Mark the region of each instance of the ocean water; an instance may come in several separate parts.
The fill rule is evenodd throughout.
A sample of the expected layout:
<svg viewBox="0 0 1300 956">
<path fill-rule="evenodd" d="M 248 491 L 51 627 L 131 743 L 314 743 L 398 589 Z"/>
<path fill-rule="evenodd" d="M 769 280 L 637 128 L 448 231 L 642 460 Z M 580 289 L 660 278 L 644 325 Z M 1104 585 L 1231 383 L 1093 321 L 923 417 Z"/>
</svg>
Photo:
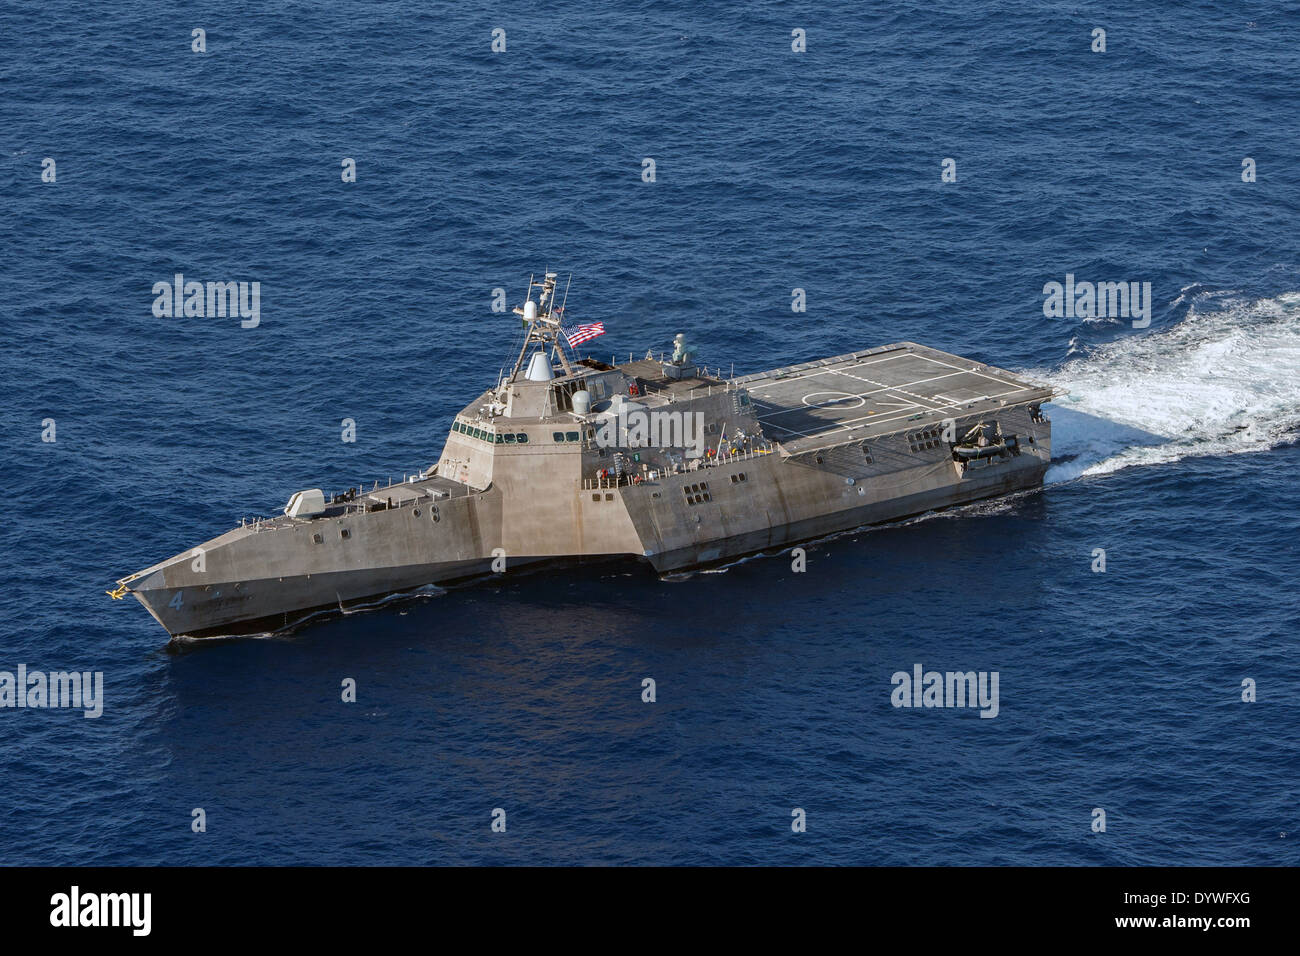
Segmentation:
<svg viewBox="0 0 1300 956">
<path fill-rule="evenodd" d="M 12 4 L 0 12 L 0 291 L 4 516 L 0 528 L 0 669 L 103 671 L 105 712 L 0 709 L 0 853 L 6 863 L 1294 864 L 1300 856 L 1296 549 L 1300 457 L 1299 20 L 1286 4 L 854 3 L 442 5 L 407 3 L 146 4 Z M 816 543 L 798 575 L 784 554 L 667 581 L 634 564 L 508 577 L 320 622 L 286 637 L 174 649 L 140 606 L 105 596 L 113 581 L 257 514 L 274 514 L 293 490 L 411 473 L 435 461 L 451 417 L 506 364 L 516 322 L 491 310 L 493 288 L 520 302 L 529 274 L 572 273 L 568 314 L 608 325 L 593 354 L 643 352 L 688 332 L 706 363 L 745 373 L 907 338 L 1032 375 L 1056 385 L 1054 463 L 1043 490 Z M 1151 282 L 1151 322 L 1045 317 L 1042 286 L 1070 273 L 1082 280 Z M 924 668 L 999 672 L 1000 711 L 893 708 L 891 674 Z M 261 282 L 260 320 L 153 316 L 153 285 L 179 272 L 194 280 Z M 357 681 L 358 703 L 340 702 L 343 679 Z M 356 420 L 357 442 L 339 441 L 342 419 Z M 493 808 L 507 811 L 506 833 L 490 831 Z M 806 811 L 807 833 L 791 832 L 792 809 Z M 1107 52 L 1089 50 L 1097 26 L 1107 30 Z M 957 182 L 941 182 L 943 159 L 956 159 Z"/>
</svg>

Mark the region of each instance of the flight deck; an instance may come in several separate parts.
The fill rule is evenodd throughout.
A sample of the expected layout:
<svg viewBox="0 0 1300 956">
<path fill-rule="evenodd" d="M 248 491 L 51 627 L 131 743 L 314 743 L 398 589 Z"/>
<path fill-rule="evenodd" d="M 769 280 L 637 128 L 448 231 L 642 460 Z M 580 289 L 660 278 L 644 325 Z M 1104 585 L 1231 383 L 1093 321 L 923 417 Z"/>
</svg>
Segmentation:
<svg viewBox="0 0 1300 956">
<path fill-rule="evenodd" d="M 1050 401 L 1053 390 L 1000 369 L 913 343 L 900 343 L 733 379 L 733 383 L 749 390 L 765 435 L 792 452 L 860 438 L 876 437 L 952 418 L 962 418 L 1011 405 Z"/>
</svg>

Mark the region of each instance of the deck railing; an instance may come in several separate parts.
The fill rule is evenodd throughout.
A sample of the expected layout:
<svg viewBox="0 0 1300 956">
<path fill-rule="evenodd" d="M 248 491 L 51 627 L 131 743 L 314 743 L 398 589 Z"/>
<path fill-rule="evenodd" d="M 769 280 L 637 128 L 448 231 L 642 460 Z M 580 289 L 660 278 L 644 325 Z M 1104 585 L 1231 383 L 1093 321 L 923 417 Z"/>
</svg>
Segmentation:
<svg viewBox="0 0 1300 956">
<path fill-rule="evenodd" d="M 418 475 L 404 476 L 403 482 L 394 482 L 389 478 L 389 484 L 381 487 L 376 479 L 371 490 L 359 488 L 354 498 L 344 502 L 336 502 L 331 494 L 325 494 L 326 508 L 343 506 L 342 513 L 332 517 L 343 517 L 373 512 L 378 502 L 369 499 L 371 495 L 378 496 L 385 492 L 406 487 L 411 484 L 409 478 L 420 480 Z M 269 516 L 242 517 L 240 527 L 248 529 L 255 533 L 271 530 L 284 526 L 286 521 L 293 521 L 286 514 Z M 383 510 L 394 510 L 423 503 L 443 500 L 428 490 L 421 490 L 418 494 L 393 501 L 390 506 L 385 499 Z"/>
<path fill-rule="evenodd" d="M 684 463 L 663 468 L 650 469 L 658 474 L 656 479 L 644 478 L 651 483 L 680 474 L 686 474 L 767 456 L 775 453 L 775 445 L 765 441 L 756 443 L 754 447 L 728 455 L 690 459 L 693 464 Z M 628 472 L 620 476 L 610 476 L 603 478 L 584 478 L 580 484 L 580 489 L 584 491 L 612 489 L 632 483 L 633 477 L 643 477 L 641 473 Z"/>
</svg>

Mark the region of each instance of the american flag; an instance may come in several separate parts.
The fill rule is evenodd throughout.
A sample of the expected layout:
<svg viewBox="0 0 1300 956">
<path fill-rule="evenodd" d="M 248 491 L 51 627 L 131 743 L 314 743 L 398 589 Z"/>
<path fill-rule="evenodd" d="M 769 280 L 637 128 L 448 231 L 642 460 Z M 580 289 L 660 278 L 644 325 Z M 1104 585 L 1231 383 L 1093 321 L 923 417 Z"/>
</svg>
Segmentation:
<svg viewBox="0 0 1300 956">
<path fill-rule="evenodd" d="M 580 325 L 570 330 L 563 330 L 570 347 L 575 347 L 596 337 L 605 334 L 605 328 L 602 322 Z"/>
</svg>

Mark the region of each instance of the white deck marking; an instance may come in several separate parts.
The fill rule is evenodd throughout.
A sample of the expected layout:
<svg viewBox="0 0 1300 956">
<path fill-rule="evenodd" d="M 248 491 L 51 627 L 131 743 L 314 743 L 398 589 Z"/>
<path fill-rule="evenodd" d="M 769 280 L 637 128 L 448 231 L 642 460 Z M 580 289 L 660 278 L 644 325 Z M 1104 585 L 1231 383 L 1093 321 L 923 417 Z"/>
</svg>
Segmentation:
<svg viewBox="0 0 1300 956">
<path fill-rule="evenodd" d="M 819 403 L 794 406 L 775 401 L 754 399 L 760 422 L 789 436 L 814 437 L 833 435 L 837 432 L 851 433 L 867 425 L 875 426 L 942 413 L 974 404 L 1032 391 L 1039 386 L 1004 379 L 977 369 L 964 367 L 909 350 L 901 350 L 887 355 L 842 366 L 807 368 L 780 378 L 753 383 L 750 389 L 783 384 L 795 385 L 798 381 L 833 374 L 875 387 L 858 391 L 845 390 L 842 397 Z M 952 371 L 943 374 L 892 385 L 850 372 L 869 366 L 908 357 L 915 358 Z M 1007 390 L 991 395 L 975 395 L 958 399 L 939 393 L 922 394 L 910 391 L 918 386 L 961 375 L 970 375 L 1006 386 Z M 842 420 L 816 418 L 816 409 L 844 402 L 848 397 L 865 401 L 871 396 L 882 396 L 869 402 L 873 407 L 890 412 L 883 415 L 872 414 Z M 809 411 L 824 427 L 806 431 L 778 424 L 773 420 L 789 412 Z M 801 401 L 819 393 L 815 391 L 806 393 Z"/>
<path fill-rule="evenodd" d="M 906 415 L 897 415 L 892 417 L 881 418 L 874 416 L 864 416 L 859 418 L 845 420 L 836 424 L 843 428 L 854 422 L 869 421 L 873 424 L 892 421 L 907 417 Z M 969 400 L 972 402 L 990 400 L 1023 391 L 1022 387 L 993 395 L 982 396 Z M 943 406 L 933 411 L 941 411 L 957 407 L 960 403 L 954 403 L 947 406 Z M 828 433 L 835 429 L 827 429 Z M 996 409 L 988 409 L 993 412 Z"/>
<path fill-rule="evenodd" d="M 829 405 L 847 398 L 856 398 L 864 400 L 869 396 L 885 392 L 897 392 L 907 395 L 913 395 L 907 389 L 913 386 L 959 374 L 962 372 L 952 372 L 942 375 L 894 386 L 887 386 L 880 383 L 870 383 L 882 386 L 871 390 L 856 392 L 843 391 L 841 398 L 821 403 L 806 403 L 808 395 L 821 394 L 817 392 L 810 392 L 801 399 L 806 405 L 800 406 L 769 405 L 769 407 L 782 409 L 763 417 L 773 418 L 779 415 Z M 927 407 L 914 401 L 908 403 L 908 406 Z M 859 381 L 870 381 L 856 376 L 846 376 Z M 874 404 L 883 405 L 892 404 L 877 400 Z M 770 404 L 767 402 L 760 402 L 755 398 L 756 404 Z"/>
<path fill-rule="evenodd" d="M 745 387 L 751 389 L 787 382 L 800 378 L 842 371 L 837 367 L 827 367 L 815 370 L 811 369 L 805 369 L 784 377 L 758 382 Z M 904 357 L 921 357 L 910 351 L 903 351 L 885 357 L 858 363 L 844 368 L 858 368 L 893 360 Z"/>
<path fill-rule="evenodd" d="M 922 356 L 927 360 L 945 367 L 957 369 L 968 374 L 975 375 L 989 379 L 1003 385 L 1012 385 L 1016 384 L 985 373 L 975 369 L 965 369 L 937 359 L 926 356 Z M 1027 390 L 1033 386 L 1026 385 L 1022 385 L 1015 390 Z"/>
<path fill-rule="evenodd" d="M 820 390 L 805 394 L 800 400 L 805 408 L 816 408 L 850 400 L 856 400 L 857 404 L 851 407 L 860 407 L 866 404 L 865 398 L 862 394 L 847 392 L 839 390 Z M 822 394 L 838 396 L 823 402 L 810 402 L 809 398 Z"/>
<path fill-rule="evenodd" d="M 898 385 L 891 385 L 861 376 L 850 375 L 845 372 L 839 372 L 850 378 L 877 386 L 876 392 L 870 392 L 866 394 L 874 394 L 880 391 L 890 391 L 909 396 L 922 408 L 929 408 L 927 397 L 908 390 L 908 386 L 915 383 L 905 383 Z"/>
<path fill-rule="evenodd" d="M 940 375 L 889 386 L 859 376 L 845 375 L 858 381 L 864 381 L 881 386 L 877 391 L 893 390 L 908 394 L 913 393 L 906 391 L 919 385 L 966 373 L 955 371 Z M 865 392 L 864 396 L 875 392 Z M 936 396 L 925 396 L 930 399 Z"/>
<path fill-rule="evenodd" d="M 867 416 L 835 423 L 830 427 L 821 431 L 808 433 L 778 425 L 778 429 L 805 437 L 810 437 L 833 434 L 837 430 L 848 432 L 854 431 L 856 422 L 868 422 L 873 425 L 887 423 L 913 417 L 905 411 L 900 414 L 885 417 Z M 971 401 L 978 401 L 995 399 L 1006 395 L 1010 395 L 1023 390 L 1019 388 L 990 396 L 982 396 Z M 954 403 L 954 405 L 942 407 L 932 411 L 942 411 L 961 403 Z"/>
</svg>

